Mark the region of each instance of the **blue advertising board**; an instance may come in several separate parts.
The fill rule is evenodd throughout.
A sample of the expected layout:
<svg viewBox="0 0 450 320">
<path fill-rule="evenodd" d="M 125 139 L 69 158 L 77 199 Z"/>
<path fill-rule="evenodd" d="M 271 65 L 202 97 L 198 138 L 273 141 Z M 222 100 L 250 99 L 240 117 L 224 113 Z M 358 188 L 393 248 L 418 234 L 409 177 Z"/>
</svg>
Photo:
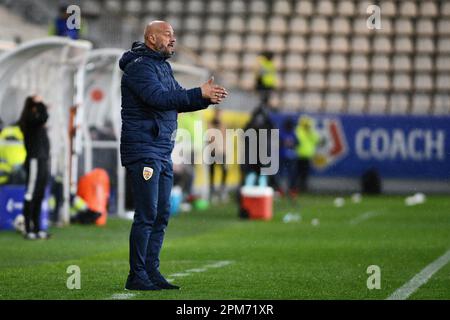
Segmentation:
<svg viewBox="0 0 450 320">
<path fill-rule="evenodd" d="M 272 118 L 276 125 L 281 128 L 284 120 L 289 117 L 297 121 L 300 116 L 309 116 L 315 120 L 315 126 L 322 138 L 313 161 L 313 176 L 360 177 L 367 169 L 376 169 L 383 178 L 403 178 L 445 180 L 450 180 L 450 116 L 414 116 L 372 115 L 298 114 L 273 114 Z"/>
<path fill-rule="evenodd" d="M 19 185 L 2 185 L 0 188 L 0 230 L 14 230 L 14 221 L 19 214 L 22 214 L 23 208 L 23 203 L 25 190 L 25 186 Z M 42 204 L 41 215 L 41 230 L 47 230 L 48 226 L 48 218 L 49 214 L 48 205 L 48 189 L 45 198 Z"/>
</svg>

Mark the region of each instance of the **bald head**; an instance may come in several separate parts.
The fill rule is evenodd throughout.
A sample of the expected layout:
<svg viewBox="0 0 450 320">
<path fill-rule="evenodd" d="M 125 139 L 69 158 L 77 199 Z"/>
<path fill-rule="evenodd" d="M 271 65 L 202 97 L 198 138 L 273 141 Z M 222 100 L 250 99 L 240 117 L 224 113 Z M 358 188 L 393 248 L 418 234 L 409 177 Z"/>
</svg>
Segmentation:
<svg viewBox="0 0 450 320">
<path fill-rule="evenodd" d="M 176 40 L 172 26 L 168 22 L 156 20 L 151 22 L 147 25 L 145 29 L 144 36 L 145 44 L 151 49 L 160 53 L 164 56 L 168 58 L 174 54 L 175 44 Z"/>
</svg>

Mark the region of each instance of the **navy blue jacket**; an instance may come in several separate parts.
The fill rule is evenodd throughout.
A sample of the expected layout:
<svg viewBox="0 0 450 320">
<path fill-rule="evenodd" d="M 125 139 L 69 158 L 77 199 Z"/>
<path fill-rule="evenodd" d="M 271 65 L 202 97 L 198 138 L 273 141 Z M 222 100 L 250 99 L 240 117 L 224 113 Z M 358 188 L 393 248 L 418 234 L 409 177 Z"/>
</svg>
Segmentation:
<svg viewBox="0 0 450 320">
<path fill-rule="evenodd" d="M 120 148 L 122 165 L 124 166 L 144 158 L 150 158 L 169 161 L 174 145 L 174 133 L 177 128 L 177 120 L 178 112 L 187 112 L 207 108 L 211 100 L 202 98 L 201 90 L 199 87 L 187 90 L 181 87 L 175 79 L 170 65 L 161 54 L 150 49 L 142 42 L 135 42 L 130 50 L 124 53 L 119 62 L 119 66 L 123 71 L 121 84 L 122 98 L 122 105 L 121 114 L 122 118 L 121 141 Z"/>
</svg>

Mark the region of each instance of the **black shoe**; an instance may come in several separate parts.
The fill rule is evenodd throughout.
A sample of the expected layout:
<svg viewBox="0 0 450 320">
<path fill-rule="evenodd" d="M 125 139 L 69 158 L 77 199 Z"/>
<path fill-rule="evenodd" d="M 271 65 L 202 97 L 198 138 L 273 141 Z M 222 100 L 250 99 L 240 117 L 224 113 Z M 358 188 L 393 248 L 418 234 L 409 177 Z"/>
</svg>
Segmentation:
<svg viewBox="0 0 450 320">
<path fill-rule="evenodd" d="M 151 281 L 159 287 L 163 289 L 172 290 L 176 290 L 180 289 L 180 287 L 176 285 L 174 285 L 170 283 L 158 272 L 151 275 L 149 273 L 149 277 Z"/>
<path fill-rule="evenodd" d="M 154 291 L 161 290 L 161 288 L 153 283 L 147 280 L 148 281 L 143 281 L 135 277 L 128 276 L 127 281 L 125 285 L 125 289 L 128 290 L 133 290 L 150 291 Z"/>
</svg>

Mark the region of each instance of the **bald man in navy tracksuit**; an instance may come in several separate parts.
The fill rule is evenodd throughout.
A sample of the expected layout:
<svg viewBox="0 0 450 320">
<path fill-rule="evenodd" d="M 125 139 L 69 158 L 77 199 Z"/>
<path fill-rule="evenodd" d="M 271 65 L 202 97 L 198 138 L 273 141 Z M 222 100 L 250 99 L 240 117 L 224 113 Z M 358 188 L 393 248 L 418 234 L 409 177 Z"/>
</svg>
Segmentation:
<svg viewBox="0 0 450 320">
<path fill-rule="evenodd" d="M 200 87 L 187 90 L 181 87 L 174 78 L 171 67 L 166 60 L 173 55 L 176 41 L 172 27 L 168 23 L 161 21 L 153 21 L 147 25 L 144 36 L 145 42 L 135 42 L 130 50 L 123 55 L 120 61 L 120 67 L 123 71 L 121 87 L 122 93 L 122 127 L 120 148 L 122 165 L 125 166 L 131 178 L 134 198 L 135 213 L 130 235 L 130 269 L 125 288 L 129 290 L 146 290 L 179 289 L 179 287 L 171 284 L 159 272 L 159 256 L 169 218 L 170 203 L 169 199 L 173 181 L 171 154 L 174 146 L 174 133 L 177 127 L 177 116 L 179 112 L 189 112 L 206 108 L 211 104 L 219 104 L 228 94 L 223 87 L 215 85 L 211 79 Z"/>
</svg>

